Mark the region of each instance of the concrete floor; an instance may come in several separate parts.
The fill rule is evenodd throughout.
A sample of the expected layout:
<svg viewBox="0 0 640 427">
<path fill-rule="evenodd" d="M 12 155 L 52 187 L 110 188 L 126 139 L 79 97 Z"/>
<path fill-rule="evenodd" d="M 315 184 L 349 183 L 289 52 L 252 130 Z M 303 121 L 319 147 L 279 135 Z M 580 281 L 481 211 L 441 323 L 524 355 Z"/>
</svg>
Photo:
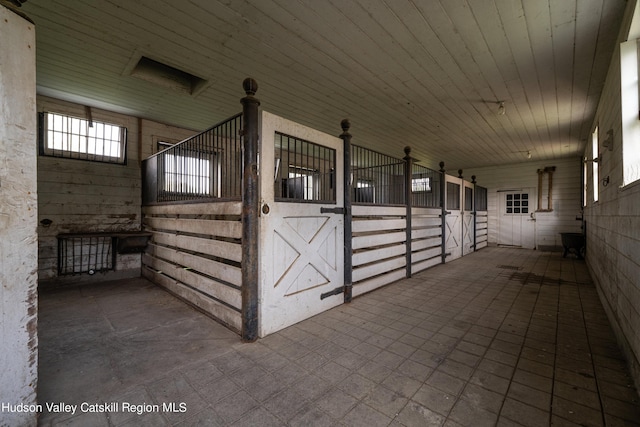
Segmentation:
<svg viewBox="0 0 640 427">
<path fill-rule="evenodd" d="M 242 344 L 238 336 L 142 278 L 40 293 L 39 315 L 39 401 L 44 406 L 40 426 L 217 426 L 343 425 L 352 426 L 511 426 L 640 425 L 639 400 L 584 262 L 555 253 L 490 247 L 445 265 L 441 265 L 371 293 L 251 344 Z M 85 407 L 99 412 L 49 413 L 45 403 L 90 404 L 117 403 L 118 407 Z M 162 404 L 176 402 L 175 412 L 163 411 Z M 131 410 L 149 410 L 140 416 Z"/>
</svg>

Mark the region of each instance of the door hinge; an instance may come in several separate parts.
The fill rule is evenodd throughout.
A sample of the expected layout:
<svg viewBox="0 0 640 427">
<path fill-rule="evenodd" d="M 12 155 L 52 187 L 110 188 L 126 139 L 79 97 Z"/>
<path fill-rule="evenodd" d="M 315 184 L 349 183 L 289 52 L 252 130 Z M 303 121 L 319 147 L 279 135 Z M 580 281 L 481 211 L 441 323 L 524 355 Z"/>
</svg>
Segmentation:
<svg viewBox="0 0 640 427">
<path fill-rule="evenodd" d="M 322 300 L 326 298 L 331 296 L 336 295 L 342 294 L 345 290 L 345 286 L 340 286 L 328 292 L 324 293 L 320 295 L 320 299 Z"/>
<path fill-rule="evenodd" d="M 345 213 L 345 209 L 343 207 L 329 208 L 321 207 L 321 213 L 326 213 L 343 214 Z"/>
</svg>

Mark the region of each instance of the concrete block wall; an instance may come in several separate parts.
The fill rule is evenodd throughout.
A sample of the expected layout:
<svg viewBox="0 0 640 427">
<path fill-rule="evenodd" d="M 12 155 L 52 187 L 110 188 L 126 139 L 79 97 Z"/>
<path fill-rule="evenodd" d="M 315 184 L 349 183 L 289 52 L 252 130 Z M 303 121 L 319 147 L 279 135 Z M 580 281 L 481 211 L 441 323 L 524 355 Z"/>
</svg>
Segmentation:
<svg viewBox="0 0 640 427">
<path fill-rule="evenodd" d="M 587 202 L 585 213 L 587 248 L 586 259 L 591 275 L 595 282 L 602 302 L 633 375 L 636 386 L 640 386 L 640 180 L 623 187 L 623 162 L 621 102 L 620 51 L 618 47 L 612 57 L 603 93 L 598 105 L 596 117 L 591 129 L 599 128 L 600 142 L 605 139 L 609 130 L 614 132 L 612 151 L 599 146 L 599 197 L 597 202 L 593 200 L 592 162 L 587 162 Z M 629 1 L 625 21 L 621 29 L 621 41 L 626 38 L 636 1 Z M 590 140 L 585 150 L 585 158 L 592 159 L 592 145 Z M 608 178 L 608 183 L 603 182 Z"/>
</svg>

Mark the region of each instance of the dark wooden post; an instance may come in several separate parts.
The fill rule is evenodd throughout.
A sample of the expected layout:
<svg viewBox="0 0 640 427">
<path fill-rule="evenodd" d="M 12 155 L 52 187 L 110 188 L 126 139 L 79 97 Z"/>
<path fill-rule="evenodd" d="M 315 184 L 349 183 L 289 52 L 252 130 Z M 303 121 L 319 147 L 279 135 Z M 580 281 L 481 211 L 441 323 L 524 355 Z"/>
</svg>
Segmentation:
<svg viewBox="0 0 640 427">
<path fill-rule="evenodd" d="M 341 127 L 343 131 L 340 137 L 343 141 L 343 168 L 344 182 L 343 180 L 344 194 L 343 200 L 344 208 L 344 302 L 349 303 L 352 299 L 352 205 L 351 158 L 351 142 L 352 136 L 349 132 L 350 126 L 350 121 L 344 118 L 341 122 Z"/>
<path fill-rule="evenodd" d="M 473 197 L 472 201 L 473 205 L 473 213 L 472 211 L 473 219 L 473 250 L 475 251 L 476 250 L 477 238 L 477 214 L 476 197 L 477 199 L 476 190 L 476 176 L 472 174 L 473 193 Z"/>
<path fill-rule="evenodd" d="M 412 277 L 412 252 L 411 248 L 412 240 L 412 173 L 414 160 L 410 155 L 411 149 L 408 145 L 404 149 L 405 155 L 404 159 L 405 187 L 406 218 L 406 277 L 408 278 Z"/>
<path fill-rule="evenodd" d="M 445 164 L 442 160 L 439 164 L 440 168 L 439 172 L 441 177 L 440 190 L 441 222 L 442 232 L 441 255 L 443 265 L 446 260 L 446 214 L 447 214 L 445 201 L 446 197 L 446 179 L 445 174 L 446 172 L 444 168 Z"/>
<path fill-rule="evenodd" d="M 242 218 L 242 287 L 241 291 L 242 301 L 242 340 L 246 342 L 255 341 L 258 337 L 258 281 L 259 261 L 258 257 L 259 241 L 259 188 L 257 159 L 258 155 L 258 130 L 259 122 L 258 109 L 260 102 L 254 96 L 257 90 L 257 82 L 249 77 L 242 82 L 246 95 L 241 101 L 243 108 L 243 129 L 241 130 L 243 145 Z"/>
</svg>

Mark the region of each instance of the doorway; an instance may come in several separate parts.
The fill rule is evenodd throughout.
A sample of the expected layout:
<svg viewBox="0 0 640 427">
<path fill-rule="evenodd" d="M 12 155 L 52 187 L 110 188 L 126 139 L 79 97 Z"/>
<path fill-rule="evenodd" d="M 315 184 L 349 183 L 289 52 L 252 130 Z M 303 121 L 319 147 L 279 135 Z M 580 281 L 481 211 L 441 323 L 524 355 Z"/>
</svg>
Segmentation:
<svg viewBox="0 0 640 427">
<path fill-rule="evenodd" d="M 535 249 L 535 189 L 533 188 L 518 189 L 498 190 L 498 237 L 497 241 L 498 245 L 505 246 L 518 247 L 530 249 Z"/>
</svg>

